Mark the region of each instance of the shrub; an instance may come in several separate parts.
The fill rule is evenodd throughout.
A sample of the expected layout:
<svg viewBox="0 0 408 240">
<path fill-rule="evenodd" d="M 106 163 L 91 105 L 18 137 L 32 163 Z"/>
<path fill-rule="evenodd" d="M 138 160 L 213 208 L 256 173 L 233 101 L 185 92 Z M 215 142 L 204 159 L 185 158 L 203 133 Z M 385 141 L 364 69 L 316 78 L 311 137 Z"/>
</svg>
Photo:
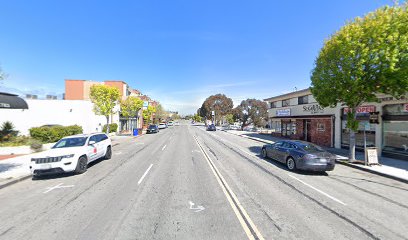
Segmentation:
<svg viewBox="0 0 408 240">
<path fill-rule="evenodd" d="M 30 146 L 30 148 L 36 152 L 37 152 L 41 151 L 43 146 L 41 142 L 37 140 L 33 140 Z"/>
<path fill-rule="evenodd" d="M 110 131 L 110 133 L 115 132 L 116 132 L 118 128 L 118 124 L 114 123 L 110 124 L 109 123 L 110 129 L 109 133 Z M 106 123 L 103 127 L 103 132 L 106 132 L 107 128 L 107 124 Z"/>
<path fill-rule="evenodd" d="M 19 132 L 14 129 L 14 125 L 9 121 L 7 121 L 3 123 L 0 129 L 0 141 L 8 141 L 13 138 L 17 137 L 18 133 Z"/>
<path fill-rule="evenodd" d="M 30 135 L 31 137 L 40 141 L 44 143 L 56 142 L 57 141 L 64 137 L 68 136 L 82 133 L 83 131 L 82 127 L 77 125 L 73 125 L 71 126 L 55 126 L 47 127 L 49 126 L 41 127 L 34 127 L 29 129 Z"/>
</svg>

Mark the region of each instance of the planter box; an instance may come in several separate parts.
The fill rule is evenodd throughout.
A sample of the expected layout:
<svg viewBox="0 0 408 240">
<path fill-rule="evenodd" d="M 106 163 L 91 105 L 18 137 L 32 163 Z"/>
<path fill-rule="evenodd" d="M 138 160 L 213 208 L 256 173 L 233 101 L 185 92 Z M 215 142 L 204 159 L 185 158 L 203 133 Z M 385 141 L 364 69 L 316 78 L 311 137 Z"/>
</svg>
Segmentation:
<svg viewBox="0 0 408 240">
<path fill-rule="evenodd" d="M 0 155 L 17 155 L 30 154 L 36 152 L 29 147 L 31 146 L 18 146 L 16 147 L 0 147 Z M 56 143 L 50 143 L 46 144 L 43 144 L 43 146 L 42 150 L 48 150 Z"/>
</svg>

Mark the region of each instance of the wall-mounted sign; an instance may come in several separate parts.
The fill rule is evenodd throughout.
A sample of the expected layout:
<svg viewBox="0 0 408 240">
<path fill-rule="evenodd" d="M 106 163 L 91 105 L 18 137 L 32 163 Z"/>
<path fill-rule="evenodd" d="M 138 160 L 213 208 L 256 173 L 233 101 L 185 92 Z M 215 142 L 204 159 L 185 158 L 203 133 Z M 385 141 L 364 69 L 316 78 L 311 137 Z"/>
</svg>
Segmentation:
<svg viewBox="0 0 408 240">
<path fill-rule="evenodd" d="M 278 109 L 280 110 L 276 110 L 276 116 L 291 116 L 291 109 Z"/>
<path fill-rule="evenodd" d="M 318 104 L 313 104 L 315 105 L 309 105 L 303 106 L 303 111 L 306 112 L 310 112 L 311 114 L 322 113 L 324 112 L 324 108 L 322 107 Z"/>
<path fill-rule="evenodd" d="M 379 124 L 379 112 L 371 112 L 369 118 L 369 123 L 372 124 Z"/>
<path fill-rule="evenodd" d="M 408 103 L 403 105 L 403 110 L 402 111 L 404 112 L 408 112 Z"/>
<path fill-rule="evenodd" d="M 374 105 L 370 105 L 366 106 L 361 106 L 356 109 L 356 113 L 358 114 L 359 113 L 368 113 L 375 112 L 376 108 Z M 344 114 L 347 114 L 350 110 L 350 108 L 346 107 L 343 110 Z"/>
</svg>

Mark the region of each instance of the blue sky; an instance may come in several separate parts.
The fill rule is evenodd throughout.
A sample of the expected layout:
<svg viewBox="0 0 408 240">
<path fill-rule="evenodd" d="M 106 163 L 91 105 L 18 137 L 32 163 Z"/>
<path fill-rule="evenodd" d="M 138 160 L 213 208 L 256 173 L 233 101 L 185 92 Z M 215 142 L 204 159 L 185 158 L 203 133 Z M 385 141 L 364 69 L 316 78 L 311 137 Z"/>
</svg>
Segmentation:
<svg viewBox="0 0 408 240">
<path fill-rule="evenodd" d="M 1 0 L 0 29 L 0 66 L 8 75 L 0 89 L 19 93 L 60 94 L 64 93 L 64 79 L 120 80 L 158 100 L 169 110 L 175 110 L 185 114 L 194 112 L 209 95 L 223 93 L 232 98 L 236 106 L 242 100 L 248 98 L 262 99 L 309 86 L 314 61 L 325 39 L 354 17 L 363 15 L 393 1 L 362 0 L 258 1 L 212 1 L 180 0 L 120 1 L 40 1 Z"/>
</svg>

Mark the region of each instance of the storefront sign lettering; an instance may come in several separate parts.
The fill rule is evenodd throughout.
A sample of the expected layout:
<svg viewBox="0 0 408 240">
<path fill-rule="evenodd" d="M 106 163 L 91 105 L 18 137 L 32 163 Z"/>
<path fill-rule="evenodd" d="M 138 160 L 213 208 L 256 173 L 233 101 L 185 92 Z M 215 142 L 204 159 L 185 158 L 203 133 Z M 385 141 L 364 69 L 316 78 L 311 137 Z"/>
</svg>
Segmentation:
<svg viewBox="0 0 408 240">
<path fill-rule="evenodd" d="M 322 113 L 324 112 L 324 108 L 317 104 L 315 104 L 313 105 L 303 106 L 303 111 L 306 112 L 310 112 L 312 114 L 318 113 Z"/>
<path fill-rule="evenodd" d="M 276 115 L 279 116 L 291 116 L 291 109 L 278 109 L 280 110 L 276 110 Z"/>
<path fill-rule="evenodd" d="M 0 108 L 10 108 L 11 107 L 10 104 L 6 103 L 0 103 Z"/>
<path fill-rule="evenodd" d="M 356 113 L 368 113 L 375 112 L 375 106 L 371 105 L 367 106 L 363 106 L 359 107 L 356 109 Z M 350 111 L 350 110 L 351 109 L 347 107 L 343 109 L 345 115 L 346 114 Z"/>
</svg>

